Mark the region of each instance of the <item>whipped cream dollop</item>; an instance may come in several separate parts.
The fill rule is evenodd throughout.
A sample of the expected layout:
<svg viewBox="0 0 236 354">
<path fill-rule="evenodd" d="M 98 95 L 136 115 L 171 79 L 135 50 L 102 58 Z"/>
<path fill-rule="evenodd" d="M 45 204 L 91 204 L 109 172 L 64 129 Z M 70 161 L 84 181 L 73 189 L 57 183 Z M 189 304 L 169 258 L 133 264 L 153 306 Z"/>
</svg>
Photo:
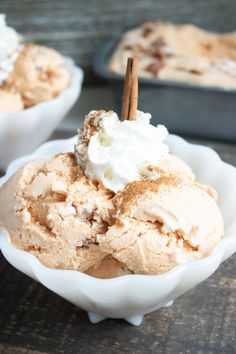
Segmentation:
<svg viewBox="0 0 236 354">
<path fill-rule="evenodd" d="M 9 75 L 13 70 L 15 62 L 17 58 L 22 47 L 21 42 L 21 37 L 13 28 L 6 26 L 6 17 L 4 14 L 0 14 L 0 85 L 7 79 Z"/>
<path fill-rule="evenodd" d="M 77 157 L 77 161 L 89 179 L 101 181 L 105 187 L 115 192 L 123 189 L 127 183 L 145 178 L 145 175 L 150 178 L 150 172 L 147 166 L 158 166 L 159 161 L 167 157 L 169 150 L 167 145 L 163 143 L 168 134 L 167 129 L 162 125 L 154 126 L 150 124 L 151 114 L 138 111 L 136 120 L 126 120 L 121 122 L 115 112 L 111 111 L 92 111 L 85 118 L 84 127 L 80 130 L 78 142 L 75 146 L 75 153 Z"/>
</svg>

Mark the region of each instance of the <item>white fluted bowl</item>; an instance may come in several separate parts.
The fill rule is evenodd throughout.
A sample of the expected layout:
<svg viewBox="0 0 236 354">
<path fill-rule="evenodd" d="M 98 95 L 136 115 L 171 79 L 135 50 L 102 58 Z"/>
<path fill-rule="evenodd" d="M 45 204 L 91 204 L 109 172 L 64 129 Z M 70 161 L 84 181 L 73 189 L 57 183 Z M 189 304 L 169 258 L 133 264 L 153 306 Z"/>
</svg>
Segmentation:
<svg viewBox="0 0 236 354">
<path fill-rule="evenodd" d="M 186 263 L 178 266 L 166 273 L 154 276 L 140 275 L 127 275 L 111 279 L 97 279 L 77 271 L 50 269 L 41 264 L 33 255 L 15 248 L 11 243 L 3 228 L 0 232 L 0 244 L 1 250 L 6 259 L 16 268 L 41 283 L 48 288 L 77 306 L 88 312 L 90 320 L 94 323 L 107 317 L 116 318 L 122 318 L 135 325 L 141 324 L 144 315 L 169 304 L 177 297 L 207 278 L 214 273 L 221 263 L 236 251 L 236 168 L 222 161 L 212 149 L 203 146 L 191 144 L 176 136 L 170 134 L 168 141 L 171 151 L 180 157 L 191 166 L 200 182 L 212 185 L 218 191 L 219 205 L 225 221 L 225 236 L 214 249 L 211 255 L 206 258 Z M 0 181 L 0 186 L 21 166 L 31 160 L 38 158 L 49 158 L 59 152 L 72 151 L 77 137 L 66 140 L 52 141 L 43 145 L 32 154 L 16 160 L 10 164 L 6 174 Z"/>
<path fill-rule="evenodd" d="M 40 103 L 30 108 L 18 112 L 4 113 L 0 113 L 0 170 L 5 170 L 10 162 L 20 156 L 30 153 L 50 136 L 58 124 L 66 115 L 72 107 L 80 94 L 83 78 L 83 73 L 82 69 L 76 66 L 73 60 L 69 58 L 65 58 L 66 66 L 70 73 L 70 77 L 71 77 L 69 86 L 57 97 L 48 101 Z"/>
</svg>

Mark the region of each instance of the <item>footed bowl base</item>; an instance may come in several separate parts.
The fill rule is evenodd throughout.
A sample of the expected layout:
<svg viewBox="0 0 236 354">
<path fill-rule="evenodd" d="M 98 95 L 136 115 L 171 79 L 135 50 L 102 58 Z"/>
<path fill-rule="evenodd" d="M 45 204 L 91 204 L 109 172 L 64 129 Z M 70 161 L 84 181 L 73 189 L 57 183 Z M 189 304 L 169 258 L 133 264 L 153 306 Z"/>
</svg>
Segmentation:
<svg viewBox="0 0 236 354">
<path fill-rule="evenodd" d="M 135 315 L 133 316 L 132 316 L 124 318 L 124 320 L 131 324 L 135 326 L 139 326 L 142 322 L 143 320 L 143 316 L 141 315 Z M 88 312 L 89 321 L 93 324 L 96 324 L 106 319 L 107 317 L 91 312 Z"/>
</svg>

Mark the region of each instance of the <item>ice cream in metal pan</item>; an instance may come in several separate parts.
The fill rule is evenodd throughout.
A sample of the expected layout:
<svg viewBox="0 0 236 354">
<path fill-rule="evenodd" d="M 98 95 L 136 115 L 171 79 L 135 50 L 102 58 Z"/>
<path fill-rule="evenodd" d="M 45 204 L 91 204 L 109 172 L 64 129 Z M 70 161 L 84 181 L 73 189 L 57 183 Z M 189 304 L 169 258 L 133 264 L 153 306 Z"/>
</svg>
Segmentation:
<svg viewBox="0 0 236 354">
<path fill-rule="evenodd" d="M 131 56 L 135 56 L 139 57 L 139 75 L 143 78 L 151 78 L 166 81 L 187 83 L 199 86 L 218 87 L 230 90 L 235 89 L 236 85 L 236 52 L 235 48 L 236 38 L 236 32 L 220 34 L 212 33 L 190 24 L 177 24 L 161 21 L 155 21 L 153 22 L 145 22 L 140 26 L 124 33 L 112 54 L 108 67 L 109 71 L 120 75 L 124 75 L 126 66 L 127 57 Z"/>
</svg>

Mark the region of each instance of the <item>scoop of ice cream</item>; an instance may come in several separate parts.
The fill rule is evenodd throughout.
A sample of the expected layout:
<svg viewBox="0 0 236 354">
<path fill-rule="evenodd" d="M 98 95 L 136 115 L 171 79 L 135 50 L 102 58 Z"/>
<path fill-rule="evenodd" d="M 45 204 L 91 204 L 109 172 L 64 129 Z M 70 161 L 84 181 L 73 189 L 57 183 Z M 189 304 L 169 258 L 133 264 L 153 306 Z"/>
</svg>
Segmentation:
<svg viewBox="0 0 236 354">
<path fill-rule="evenodd" d="M 168 146 L 162 142 L 168 134 L 167 129 L 161 125 L 155 127 L 150 124 L 151 115 L 138 111 L 138 115 L 136 121 L 125 120 L 121 122 L 116 113 L 111 111 L 107 112 L 103 111 L 91 111 L 89 115 L 85 118 L 84 126 L 81 130 L 78 142 L 75 147 L 75 151 L 78 163 L 84 171 L 85 175 L 92 180 L 98 180 L 102 182 L 105 187 L 115 192 L 122 189 L 128 183 L 140 179 L 149 174 L 146 168 L 150 165 L 156 166 L 160 161 L 168 156 Z"/>
<path fill-rule="evenodd" d="M 14 70 L 11 74 L 8 81 L 21 94 L 25 107 L 29 107 L 44 101 L 47 101 L 57 96 L 68 86 L 69 80 L 69 73 L 65 65 L 63 57 L 53 49 L 42 46 L 31 44 L 26 44 L 22 50 L 15 63 Z"/>
<path fill-rule="evenodd" d="M 6 25 L 5 15 L 4 14 L 0 14 L 0 39 L 1 37 L 0 44 L 0 85 L 7 79 L 9 75 L 13 70 L 15 61 L 17 58 L 19 54 L 21 47 L 21 39 L 18 33 L 12 28 Z"/>
<path fill-rule="evenodd" d="M 23 102 L 19 93 L 14 91 L 14 90 L 4 88 L 0 88 L 0 113 L 9 112 L 14 112 L 21 111 L 23 108 Z"/>
<path fill-rule="evenodd" d="M 125 265 L 134 273 L 149 274 L 158 274 L 170 270 L 175 266 L 190 260 L 198 259 L 209 255 L 213 248 L 221 238 L 223 234 L 223 222 L 222 217 L 214 198 L 205 190 L 192 182 L 172 176 L 165 176 L 153 181 L 139 181 L 128 184 L 125 189 L 115 196 L 116 218 L 114 225 L 110 227 L 106 234 L 97 238 L 102 251 L 110 254 Z"/>
<path fill-rule="evenodd" d="M 1 207 L 0 212 L 0 222 L 8 232 L 14 245 L 37 256 L 40 261 L 51 268 L 75 269 L 84 271 L 100 262 L 107 255 L 101 251 L 96 241 L 96 235 L 105 233 L 111 220 L 111 213 L 113 206 L 111 200 L 113 193 L 95 185 L 83 176 L 73 154 L 59 154 L 49 161 L 41 160 L 31 162 L 22 168 L 4 184 L 0 191 L 0 203 Z"/>
</svg>

